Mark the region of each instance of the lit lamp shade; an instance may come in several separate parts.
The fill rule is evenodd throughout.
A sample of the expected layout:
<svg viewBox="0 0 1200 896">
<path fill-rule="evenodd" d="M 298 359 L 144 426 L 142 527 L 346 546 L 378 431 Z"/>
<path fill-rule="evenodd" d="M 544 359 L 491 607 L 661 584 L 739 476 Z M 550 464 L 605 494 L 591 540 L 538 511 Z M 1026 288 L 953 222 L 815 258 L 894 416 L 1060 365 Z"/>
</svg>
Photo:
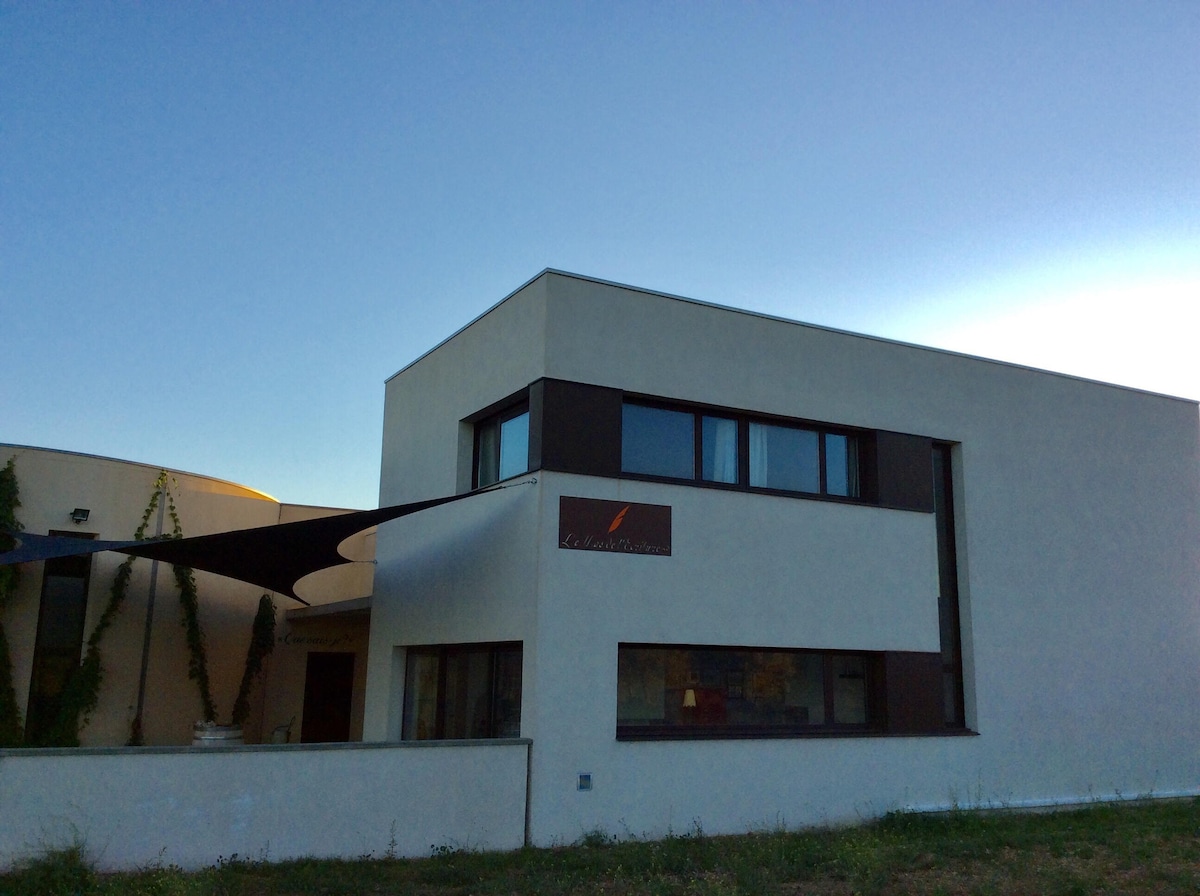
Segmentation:
<svg viewBox="0 0 1200 896">
<path fill-rule="evenodd" d="M 689 688 L 684 691 L 683 700 L 683 708 L 694 708 L 697 706 L 695 689 Z"/>
</svg>

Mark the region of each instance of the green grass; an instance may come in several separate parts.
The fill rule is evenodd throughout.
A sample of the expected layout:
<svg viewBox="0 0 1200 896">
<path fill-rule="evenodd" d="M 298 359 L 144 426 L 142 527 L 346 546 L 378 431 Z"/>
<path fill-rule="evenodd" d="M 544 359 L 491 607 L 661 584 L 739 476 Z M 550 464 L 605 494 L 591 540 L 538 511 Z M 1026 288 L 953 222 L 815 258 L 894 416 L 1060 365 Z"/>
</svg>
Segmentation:
<svg viewBox="0 0 1200 896">
<path fill-rule="evenodd" d="M 0 896 L 118 895 L 129 896 L 302 896 L 306 894 L 419 894 L 425 896 L 516 894 L 639 896 L 654 894 L 908 894 L 1195 894 L 1200 892 L 1200 800 L 1093 805 L 1079 810 L 1037 814 L 957 812 L 934 816 L 898 814 L 854 828 L 709 837 L 698 831 L 657 841 L 619 840 L 602 831 L 589 832 L 571 847 L 496 853 L 438 851 L 428 859 L 304 860 L 275 863 L 232 859 L 200 872 L 186 873 L 170 867 L 151 867 L 135 873 L 105 875 L 94 872 L 82 845 L 51 852 L 0 877 Z"/>
</svg>

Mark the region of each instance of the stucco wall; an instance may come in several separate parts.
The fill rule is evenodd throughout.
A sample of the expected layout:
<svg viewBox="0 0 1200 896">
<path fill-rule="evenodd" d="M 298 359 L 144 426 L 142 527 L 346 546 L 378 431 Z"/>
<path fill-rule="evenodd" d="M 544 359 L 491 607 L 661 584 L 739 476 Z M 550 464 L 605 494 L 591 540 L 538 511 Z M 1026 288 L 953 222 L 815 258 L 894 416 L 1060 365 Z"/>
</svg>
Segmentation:
<svg viewBox="0 0 1200 896">
<path fill-rule="evenodd" d="M 534 738 L 536 729 L 524 722 L 537 696 L 537 679 L 533 672 L 537 645 L 534 595 L 537 589 L 537 552 L 530 547 L 536 543 L 541 522 L 537 485 L 519 484 L 386 523 L 380 527 L 375 592 L 373 600 L 364 735 L 366 741 L 398 739 L 400 730 L 405 647 L 413 645 L 509 640 L 524 641 L 523 709 L 522 736 Z"/>
<path fill-rule="evenodd" d="M 350 741 L 362 741 L 363 714 L 370 624 L 369 610 L 360 614 L 321 616 L 291 619 L 285 614 L 277 621 L 275 649 L 269 658 L 265 685 L 264 714 L 262 725 L 262 741 L 269 741 L 276 729 L 287 728 L 291 743 L 299 742 L 304 722 L 304 702 L 307 666 L 310 652 L 354 653 L 354 687 L 350 710 Z"/>
<path fill-rule="evenodd" d="M 236 855 L 251 861 L 308 857 L 427 856 L 432 846 L 486 850 L 515 849 L 523 844 L 527 743 L 518 741 L 426 745 L 296 747 L 97 751 L 0 751 L 0 865 L 81 841 L 100 870 L 133 869 L 157 863 L 201 868 Z"/>
<path fill-rule="evenodd" d="M 202 715 L 196 684 L 188 678 L 188 657 L 177 588 L 170 565 L 137 558 L 133 565 L 126 600 L 100 645 L 104 675 L 97 708 L 80 734 L 84 746 L 113 746 L 127 743 L 135 713 L 152 569 L 157 571 L 144 710 L 144 739 L 150 745 L 190 744 L 193 724 Z M 0 465 L 14 458 L 21 503 L 16 515 L 27 532 L 45 534 L 52 530 L 91 534 L 101 540 L 131 540 L 151 497 L 160 468 L 144 464 L 41 448 L 0 445 Z M 227 721 L 238 689 L 261 588 L 197 570 L 196 579 L 213 696 L 219 720 Z M 185 537 L 253 527 L 344 512 L 336 509 L 285 505 L 254 489 L 195 474 L 170 470 L 169 485 Z M 23 564 L 19 591 L 2 612 L 12 655 L 15 690 L 24 716 L 27 708 L 41 595 L 43 563 Z M 315 604 L 370 594 L 373 564 L 363 561 L 305 577 L 298 590 Z M 250 743 L 269 736 L 272 727 L 288 722 L 287 709 L 303 700 L 303 670 L 298 681 L 275 684 L 270 693 L 282 708 L 266 713 L 261 682 L 254 692 L 245 734 Z M 125 555 L 103 552 L 92 555 L 84 638 L 91 634 L 107 603 L 114 576 Z M 347 556 L 369 560 L 375 546 L 372 530 L 353 537 L 342 546 Z M 281 616 L 294 601 L 275 595 L 280 638 L 288 632 Z M 89 508 L 89 520 L 77 526 L 68 518 L 75 507 Z M 146 534 L 154 536 L 159 521 L 156 510 Z M 163 531 L 170 535 L 173 521 L 164 514 Z"/>
<path fill-rule="evenodd" d="M 98 706 L 80 736 L 85 745 L 113 745 L 126 743 L 135 713 L 151 572 L 157 568 L 154 610 L 154 630 L 150 645 L 143 729 L 147 744 L 190 743 L 192 725 L 201 714 L 197 688 L 187 677 L 187 655 L 178 594 L 170 565 L 135 559 L 126 601 L 101 644 L 104 675 Z M 16 515 L 27 531 L 44 534 L 51 530 L 89 533 L 102 540 L 131 539 L 149 501 L 160 469 L 151 466 L 64 452 L 0 445 L 0 458 L 14 457 L 22 504 Z M 214 699 L 220 714 L 228 717 L 238 686 L 260 588 L 203 572 L 196 572 L 201 624 L 205 632 Z M 184 536 L 277 523 L 279 504 L 262 493 L 230 483 L 173 471 L 169 483 Z M 6 610 L 5 621 L 13 657 L 14 682 L 23 713 L 28 696 L 42 584 L 42 563 L 23 564 L 20 591 Z M 125 555 L 105 552 L 92 555 L 84 637 L 91 633 L 107 602 L 113 578 Z M 75 506 L 90 509 L 89 521 L 76 526 L 68 517 Z M 148 535 L 156 533 L 157 511 L 151 520 Z M 164 532 L 171 533 L 171 518 L 165 515 Z"/>
<path fill-rule="evenodd" d="M 542 375 L 654 395 L 846 425 L 914 433 L 952 442 L 968 722 L 979 736 L 618 743 L 615 739 L 616 644 L 618 640 L 936 650 L 936 589 L 931 520 L 926 515 L 687 487 L 539 475 L 538 534 L 498 519 L 469 537 L 496 546 L 497 555 L 457 550 L 451 518 L 423 548 L 424 578 L 402 571 L 401 555 L 382 530 L 378 593 L 395 606 L 374 632 L 367 729 L 384 736 L 371 708 L 397 699 L 395 669 L 375 654 L 375 645 L 485 639 L 501 628 L 526 638 L 523 734 L 534 738 L 532 829 L 535 843 L 572 840 L 588 829 L 662 833 L 698 822 L 709 831 L 830 820 L 910 805 L 1045 802 L 1127 794 L 1195 792 L 1200 777 L 1200 497 L 1200 427 L 1194 402 L 697 304 L 549 272 L 535 282 L 544 297 L 544 343 L 520 343 L 527 366 L 510 366 L 501 383 L 475 373 L 497 368 L 491 350 L 506 318 L 494 311 L 419 363 L 439 375 L 401 373 L 389 386 L 386 429 L 438 432 L 384 443 L 384 494 L 409 465 L 431 474 L 421 487 L 447 493 L 462 481 L 462 454 L 451 464 L 448 425 Z M 672 558 L 583 555 L 556 547 L 559 492 L 672 505 L 677 552 Z M 511 320 L 537 304 L 520 292 L 511 299 Z M 391 398 L 433 387 L 431 405 Z M 574 790 L 580 772 L 593 773 L 593 791 Z M 394 603 L 403 580 L 409 606 Z M 504 596 L 495 604 L 480 602 L 484 592 Z M 427 590 L 439 599 L 417 608 Z M 420 638 L 405 631 L 415 617 Z"/>
<path fill-rule="evenodd" d="M 521 389 L 542 375 L 545 321 L 545 280 L 538 278 L 436 348 L 392 377 L 386 384 L 381 472 L 380 506 L 412 502 L 467 490 L 470 486 L 471 436 L 458 422 Z"/>
</svg>

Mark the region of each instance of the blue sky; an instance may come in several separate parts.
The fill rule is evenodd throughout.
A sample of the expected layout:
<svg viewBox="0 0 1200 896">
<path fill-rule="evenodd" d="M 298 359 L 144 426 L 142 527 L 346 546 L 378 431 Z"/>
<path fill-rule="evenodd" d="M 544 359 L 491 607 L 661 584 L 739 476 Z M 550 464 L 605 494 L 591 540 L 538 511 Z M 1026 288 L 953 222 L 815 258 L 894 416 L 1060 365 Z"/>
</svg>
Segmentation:
<svg viewBox="0 0 1200 896">
<path fill-rule="evenodd" d="M 547 266 L 733 306 L 1200 399 L 1200 353 L 1193 349 L 1200 296 L 1200 2 L 315 4 L 311 3 L 0 3 L 0 441 L 108 455 L 218 476 L 260 488 L 286 501 L 362 507 L 376 506 L 384 379 Z"/>
</svg>

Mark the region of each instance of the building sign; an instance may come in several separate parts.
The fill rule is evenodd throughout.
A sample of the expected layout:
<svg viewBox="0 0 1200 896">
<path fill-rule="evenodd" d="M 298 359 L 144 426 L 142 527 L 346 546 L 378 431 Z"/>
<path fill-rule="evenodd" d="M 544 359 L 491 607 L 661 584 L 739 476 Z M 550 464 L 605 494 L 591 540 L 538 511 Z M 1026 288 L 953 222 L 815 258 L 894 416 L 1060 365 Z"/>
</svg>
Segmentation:
<svg viewBox="0 0 1200 896">
<path fill-rule="evenodd" d="M 671 556 L 671 507 L 667 506 L 560 496 L 559 535 L 559 547 L 565 549 L 665 556 Z"/>
</svg>

